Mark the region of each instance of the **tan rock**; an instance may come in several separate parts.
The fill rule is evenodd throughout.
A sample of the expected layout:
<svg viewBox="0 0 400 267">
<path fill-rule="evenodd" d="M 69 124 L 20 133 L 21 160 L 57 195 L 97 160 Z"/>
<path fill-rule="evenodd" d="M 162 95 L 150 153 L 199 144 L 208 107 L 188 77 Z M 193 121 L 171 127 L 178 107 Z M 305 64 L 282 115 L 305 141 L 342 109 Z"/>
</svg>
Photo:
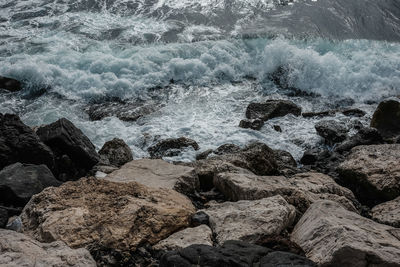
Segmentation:
<svg viewBox="0 0 400 267">
<path fill-rule="evenodd" d="M 8 230 L 0 229 L 0 266 L 13 266 L 18 267 L 27 266 L 52 266 L 56 267 L 61 266 L 78 266 L 87 267 L 91 266 L 95 267 L 96 263 L 93 259 L 88 250 L 83 248 L 77 249 L 70 249 L 64 242 L 60 241 L 49 243 L 41 243 L 23 234 Z"/>
<path fill-rule="evenodd" d="M 360 267 L 375 266 L 377 267 L 400 266 L 400 229 L 377 223 L 345 209 L 336 202 L 324 200 L 313 203 L 297 224 L 291 235 L 291 240 L 301 246 L 305 252 L 307 257 L 321 266 L 349 266 Z"/>
<path fill-rule="evenodd" d="M 380 223 L 390 225 L 396 227 L 400 227 L 400 197 L 399 197 L 395 199 L 378 205 L 372 208 L 371 213 L 371 217 L 376 221 Z"/>
<path fill-rule="evenodd" d="M 236 202 L 226 202 L 219 204 L 213 204 L 203 212 L 209 215 L 210 226 L 214 234 L 216 234 L 216 239 L 219 244 L 223 244 L 226 240 L 239 240 L 253 243 L 265 237 L 269 236 L 278 235 L 293 223 L 296 215 L 295 208 L 289 204 L 280 196 L 273 197 L 250 201 L 244 200 Z"/>
<path fill-rule="evenodd" d="M 196 211 L 187 197 L 170 189 L 153 189 L 135 182 L 127 183 L 119 183 L 92 178 L 83 178 L 75 182 L 68 182 L 57 188 L 49 188 L 34 196 L 24 209 L 21 216 L 24 232 L 40 241 L 49 242 L 60 240 L 65 242 L 71 247 L 101 246 L 123 250 L 133 250 L 143 242 L 154 244 L 180 229 L 188 226 L 190 217 Z"/>
<path fill-rule="evenodd" d="M 161 241 L 152 247 L 156 250 L 175 250 L 188 247 L 188 246 L 196 244 L 206 245 L 213 246 L 212 237 L 212 233 L 210 228 L 206 225 L 202 225 L 192 228 L 187 228 L 173 234 L 167 238 Z"/>
<path fill-rule="evenodd" d="M 172 189 L 184 193 L 190 193 L 199 188 L 199 182 L 193 167 L 172 164 L 160 159 L 142 159 L 131 161 L 124 165 L 119 169 L 106 176 L 104 179 L 115 182 L 137 182 L 153 188 L 163 188 Z"/>
</svg>

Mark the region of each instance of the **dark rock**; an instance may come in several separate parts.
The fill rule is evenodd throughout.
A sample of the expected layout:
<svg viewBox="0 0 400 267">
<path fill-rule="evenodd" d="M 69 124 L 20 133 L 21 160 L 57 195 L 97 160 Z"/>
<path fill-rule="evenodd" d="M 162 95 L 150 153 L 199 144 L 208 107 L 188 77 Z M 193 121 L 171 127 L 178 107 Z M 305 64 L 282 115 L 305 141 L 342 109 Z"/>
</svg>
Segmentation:
<svg viewBox="0 0 400 267">
<path fill-rule="evenodd" d="M 233 144 L 225 144 L 218 147 L 218 148 L 214 150 L 210 149 L 205 151 L 201 153 L 196 156 L 196 160 L 206 159 L 210 154 L 218 155 L 222 155 L 232 153 L 236 153 L 240 151 L 242 149 L 238 146 Z"/>
<path fill-rule="evenodd" d="M 386 100 L 381 102 L 378 106 L 376 110 L 373 115 L 370 126 L 377 129 L 381 133 L 384 138 L 390 138 L 395 136 L 400 135 L 400 102 L 396 100 Z"/>
<path fill-rule="evenodd" d="M 95 165 L 99 162 L 99 155 L 96 151 L 94 146 L 83 132 L 79 129 L 75 127 L 73 123 L 66 119 L 63 118 L 51 124 L 39 128 L 36 133 L 44 143 L 50 147 L 55 155 L 56 161 L 55 173 L 59 179 L 64 181 L 69 180 L 75 180 L 87 174 L 92 168 Z"/>
<path fill-rule="evenodd" d="M 202 152 L 196 155 L 196 160 L 200 160 L 205 159 L 211 154 L 213 153 L 213 150 L 212 149 L 208 149 L 208 150 Z"/>
<path fill-rule="evenodd" d="M 161 141 L 155 145 L 148 148 L 148 152 L 150 153 L 151 158 L 158 158 L 176 156 L 180 154 L 181 153 L 181 149 L 191 146 L 194 150 L 199 150 L 199 146 L 196 141 L 193 140 L 185 137 L 181 137 L 179 138 L 172 138 L 166 139 Z"/>
<path fill-rule="evenodd" d="M 7 209 L 1 208 L 0 206 L 0 228 L 5 228 L 7 224 L 9 217 L 9 215 Z"/>
<path fill-rule="evenodd" d="M 282 150 L 274 150 L 274 153 L 276 161 L 278 165 L 278 168 L 281 174 L 288 176 L 292 175 L 298 172 L 297 167 L 297 162 L 289 152 Z"/>
<path fill-rule="evenodd" d="M 362 117 L 366 115 L 366 112 L 357 108 L 352 108 L 354 109 L 347 109 L 342 111 L 342 112 L 345 116 Z"/>
<path fill-rule="evenodd" d="M 268 100 L 263 103 L 250 103 L 246 110 L 246 118 L 254 120 L 255 119 L 259 119 L 262 121 L 266 121 L 273 118 L 278 117 L 282 117 L 288 114 L 292 114 L 298 117 L 301 113 L 301 108 L 292 102 L 287 100 Z"/>
<path fill-rule="evenodd" d="M 57 180 L 55 178 L 49 169 L 44 165 L 36 165 L 16 163 L 6 167 L 0 172 L 0 203 L 9 206 L 16 206 L 23 207 L 30 199 L 33 195 L 39 193 L 48 186 L 59 186 L 61 183 Z"/>
<path fill-rule="evenodd" d="M 17 115 L 7 114 L 4 115 L 0 114 L 0 170 L 6 166 L 17 162 L 37 164 L 46 164 L 51 170 L 54 166 L 54 157 L 52 152 L 49 147 L 46 146 L 33 131 L 31 128 L 22 123 L 20 119 Z"/>
<path fill-rule="evenodd" d="M 106 165 L 110 165 L 114 166 L 119 167 L 123 165 L 128 162 L 133 160 L 133 157 L 131 149 L 129 147 L 122 139 L 114 138 L 114 139 L 105 143 L 99 152 L 98 152 L 101 158 L 102 163 Z"/>
<path fill-rule="evenodd" d="M 260 119 L 250 120 L 244 119 L 246 120 L 241 120 L 239 124 L 239 127 L 247 129 L 258 130 L 260 130 L 264 124 L 265 123 L 261 120 Z"/>
<path fill-rule="evenodd" d="M 330 111 L 313 112 L 306 112 L 302 113 L 302 117 L 307 118 L 315 117 L 319 117 L 334 116 L 336 112 L 335 110 L 328 110 Z"/>
<path fill-rule="evenodd" d="M 342 153 L 346 151 L 349 151 L 354 147 L 361 145 L 368 145 L 379 144 L 383 143 L 383 139 L 378 130 L 373 128 L 362 128 L 358 133 L 347 140 L 336 147 L 335 151 Z"/>
<path fill-rule="evenodd" d="M 280 126 L 278 125 L 273 125 L 274 130 L 278 132 L 282 132 L 282 130 Z"/>
<path fill-rule="evenodd" d="M 294 254 L 286 252 L 278 251 L 270 253 L 268 255 L 262 258 L 260 262 L 260 266 L 265 267 L 289 267 L 287 266 L 294 267 L 306 267 L 317 266 L 315 263 L 308 259 L 304 257 Z"/>
<path fill-rule="evenodd" d="M 14 79 L 1 76 L 0 77 L 0 89 L 4 89 L 8 91 L 13 92 L 19 91 L 22 89 L 22 85 L 19 81 Z"/>
<path fill-rule="evenodd" d="M 300 160 L 301 163 L 305 165 L 311 165 L 315 164 L 319 157 L 319 155 L 321 151 L 318 149 L 312 149 L 305 151 L 301 159 Z"/>
<path fill-rule="evenodd" d="M 305 152 L 300 162 L 303 164 L 308 166 L 306 169 L 309 169 L 309 167 L 313 170 L 326 174 L 334 178 L 338 178 L 337 168 L 340 163 L 344 161 L 344 156 L 340 154 L 333 151 L 327 150 L 316 149 L 312 149 Z"/>
<path fill-rule="evenodd" d="M 295 243 L 290 240 L 290 239 L 280 235 L 276 235 L 278 236 L 269 236 L 262 239 L 257 242 L 256 244 L 261 246 L 266 247 L 275 251 L 279 251 L 288 252 L 302 256 L 306 256 L 302 248 Z"/>
<path fill-rule="evenodd" d="M 195 227 L 203 224 L 208 225 L 209 225 L 209 217 L 205 212 L 201 211 L 199 211 L 191 217 L 191 223 L 193 227 Z"/>
<path fill-rule="evenodd" d="M 336 121 L 332 120 L 325 120 L 318 122 L 315 126 L 315 128 L 318 134 L 325 139 L 325 142 L 330 145 L 341 142 L 345 140 L 347 136 L 347 128 L 345 127 L 340 123 Z"/>
</svg>

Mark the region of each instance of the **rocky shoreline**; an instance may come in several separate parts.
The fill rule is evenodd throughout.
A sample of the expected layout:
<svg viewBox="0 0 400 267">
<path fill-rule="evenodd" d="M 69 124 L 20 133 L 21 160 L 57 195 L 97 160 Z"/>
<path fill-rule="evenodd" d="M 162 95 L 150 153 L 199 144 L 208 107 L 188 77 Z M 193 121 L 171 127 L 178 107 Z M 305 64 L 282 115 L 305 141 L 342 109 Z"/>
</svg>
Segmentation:
<svg viewBox="0 0 400 267">
<path fill-rule="evenodd" d="M 149 158 L 133 160 L 132 151 L 123 140 L 116 138 L 105 143 L 98 152 L 87 136 L 65 117 L 51 124 L 31 128 L 24 124 L 17 115 L 0 113 L 0 265 L 13 266 L 380 266 L 400 266 L 400 138 L 400 101 L 394 97 L 380 103 L 373 116 L 370 127 L 354 125 L 355 135 L 348 135 L 349 129 L 328 118 L 316 123 L 315 128 L 326 144 L 326 150 L 308 149 L 298 163 L 287 151 L 272 149 L 264 143 L 254 142 L 242 147 L 231 144 L 225 144 L 214 150 L 203 151 L 196 141 L 185 137 L 162 140 L 149 148 Z M 270 100 L 263 103 L 251 103 L 246 110 L 246 118 L 238 126 L 257 130 L 269 119 L 290 114 L 303 117 L 326 116 L 339 112 L 352 117 L 365 116 L 362 110 L 351 109 L 302 114 L 301 108 L 287 100 Z M 167 162 L 162 158 L 177 155 L 188 146 L 197 151 L 196 162 Z M 6 80 L 8 88 L 15 88 L 19 84 Z"/>
</svg>

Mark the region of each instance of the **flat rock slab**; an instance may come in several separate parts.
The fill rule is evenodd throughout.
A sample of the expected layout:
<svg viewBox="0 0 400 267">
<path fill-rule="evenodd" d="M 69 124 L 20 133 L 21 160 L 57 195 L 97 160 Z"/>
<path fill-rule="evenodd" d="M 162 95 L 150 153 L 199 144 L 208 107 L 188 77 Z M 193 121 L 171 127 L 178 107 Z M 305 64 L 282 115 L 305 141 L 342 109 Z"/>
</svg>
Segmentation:
<svg viewBox="0 0 400 267">
<path fill-rule="evenodd" d="M 88 250 L 83 248 L 77 249 L 70 249 L 65 243 L 60 241 L 49 243 L 41 243 L 23 234 L 13 231 L 0 229 L 0 266 L 55 266 L 73 266 L 82 267 L 91 266 L 95 267 L 96 263 L 93 259 Z"/>
<path fill-rule="evenodd" d="M 150 188 L 135 182 L 127 183 L 118 183 L 92 178 L 83 178 L 74 182 L 68 182 L 57 188 L 48 188 L 33 197 L 24 209 L 21 216 L 24 232 L 42 242 L 51 242 L 57 240 L 62 240 L 72 247 L 110 248 L 122 250 L 134 250 L 139 245 L 145 243 L 154 244 L 167 237 L 173 233 L 189 225 L 191 216 L 195 213 L 195 209 L 187 197 L 173 190 Z"/>
<path fill-rule="evenodd" d="M 171 164 L 160 159 L 141 159 L 129 162 L 117 170 L 106 176 L 104 179 L 110 181 L 122 183 L 131 182 L 137 182 L 153 188 L 160 188 L 173 189 L 180 192 L 187 193 L 192 192 L 200 186 L 194 168 L 185 166 Z"/>
<path fill-rule="evenodd" d="M 376 221 L 383 224 L 391 225 L 391 226 L 400 228 L 400 197 L 399 197 L 395 199 L 378 205 L 372 208 L 371 213 L 371 217 Z"/>
<path fill-rule="evenodd" d="M 278 235 L 293 223 L 296 215 L 295 208 L 289 204 L 280 196 L 273 197 L 250 201 L 243 200 L 236 202 L 226 202 L 219 204 L 212 204 L 209 208 L 203 211 L 209 216 L 210 227 L 215 235 L 216 233 L 216 239 L 219 244 L 223 244 L 226 240 L 239 240 L 252 243 L 256 242 L 262 238 L 267 236 Z"/>
<path fill-rule="evenodd" d="M 400 266 L 400 229 L 377 223 L 373 221 L 345 209 L 336 202 L 324 200 L 313 203 L 297 224 L 291 235 L 291 240 L 301 246 L 306 253 L 307 257 L 322 266 L 352 266 L 356 267 L 379 266 Z"/>
</svg>

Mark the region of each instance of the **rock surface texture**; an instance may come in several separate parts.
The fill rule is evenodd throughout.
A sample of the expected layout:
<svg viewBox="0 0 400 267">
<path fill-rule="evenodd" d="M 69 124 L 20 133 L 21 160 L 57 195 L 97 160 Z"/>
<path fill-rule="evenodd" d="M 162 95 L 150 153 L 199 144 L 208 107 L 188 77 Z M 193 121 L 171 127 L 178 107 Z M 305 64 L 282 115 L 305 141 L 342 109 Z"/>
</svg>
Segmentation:
<svg viewBox="0 0 400 267">
<path fill-rule="evenodd" d="M 278 117 L 282 117 L 288 114 L 292 114 L 296 116 L 301 115 L 301 108 L 292 102 L 287 100 L 268 100 L 263 103 L 250 103 L 246 110 L 246 119 L 259 119 L 263 121 L 266 121 L 273 118 Z"/>
<path fill-rule="evenodd" d="M 191 216 L 196 211 L 188 198 L 172 190 L 162 189 L 152 189 L 138 183 L 118 183 L 92 178 L 83 178 L 78 181 L 65 183 L 61 186 L 56 188 L 48 188 L 33 197 L 24 209 L 21 216 L 23 224 L 23 232 L 43 242 L 51 242 L 57 240 L 61 240 L 71 247 L 110 248 L 122 250 L 133 250 L 143 243 L 155 244 L 175 232 L 189 225 Z"/>
<path fill-rule="evenodd" d="M 400 266 L 400 229 L 377 223 L 345 209 L 336 202 L 323 200 L 313 203 L 297 224 L 291 235 L 292 240 L 303 248 L 308 258 L 322 266 L 353 266 L 357 267 L 378 266 Z"/>
<path fill-rule="evenodd" d="M 315 126 L 315 128 L 318 134 L 325 139 L 325 142 L 330 145 L 344 141 L 347 137 L 347 133 L 348 131 L 346 127 L 345 127 L 340 123 L 334 120 L 325 120 L 318 122 Z"/>
<path fill-rule="evenodd" d="M 376 221 L 383 224 L 391 225 L 391 226 L 400 228 L 400 197 L 399 197 L 395 199 L 387 202 L 382 203 L 376 206 L 371 209 L 371 217 Z"/>
<path fill-rule="evenodd" d="M 121 139 L 117 138 L 114 138 L 114 139 L 105 143 L 98 153 L 100 153 L 99 154 L 101 158 L 101 162 L 106 165 L 111 165 L 116 167 L 120 167 L 126 163 L 133 160 L 133 157 L 132 152 L 128 145 Z"/>
<path fill-rule="evenodd" d="M 148 148 L 148 151 L 152 159 L 153 158 L 160 158 L 167 157 L 176 156 L 180 154 L 182 149 L 189 147 L 191 147 L 195 150 L 199 150 L 199 146 L 196 141 L 193 140 L 185 137 L 182 137 L 178 138 L 169 138 L 161 141 L 156 144 L 155 145 Z"/>
<path fill-rule="evenodd" d="M 378 129 L 384 137 L 391 137 L 395 136 L 400 135 L 400 102 L 394 99 L 390 99 L 384 101 L 379 104 L 376 110 L 373 115 L 371 122 L 371 127 Z"/>
</svg>

